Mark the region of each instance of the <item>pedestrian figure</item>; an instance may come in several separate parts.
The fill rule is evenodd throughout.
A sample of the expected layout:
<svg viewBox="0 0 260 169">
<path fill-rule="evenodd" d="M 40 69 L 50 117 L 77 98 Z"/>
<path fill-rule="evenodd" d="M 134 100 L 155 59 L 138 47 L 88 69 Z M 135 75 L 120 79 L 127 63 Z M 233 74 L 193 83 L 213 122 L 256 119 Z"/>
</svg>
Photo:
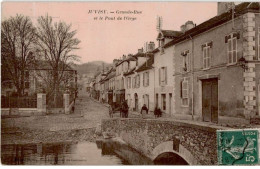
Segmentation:
<svg viewBox="0 0 260 169">
<path fill-rule="evenodd" d="M 110 104 L 109 107 L 109 114 L 110 118 L 113 118 L 113 110 Z"/>
<path fill-rule="evenodd" d="M 158 110 L 157 105 L 154 110 L 154 117 L 157 118 L 158 116 Z"/>
<path fill-rule="evenodd" d="M 119 108 L 120 114 L 120 118 L 124 117 L 123 116 L 123 105 L 121 101 L 121 106 Z"/>
<path fill-rule="evenodd" d="M 124 101 L 123 106 L 123 114 L 125 118 L 128 118 L 128 110 L 129 108 L 126 101 Z"/>
<path fill-rule="evenodd" d="M 154 113 L 156 119 L 157 116 L 157 118 L 162 116 L 162 112 L 160 108 L 155 107 Z"/>
<path fill-rule="evenodd" d="M 147 115 L 148 113 L 148 107 L 147 109 L 146 104 L 144 104 L 141 109 L 141 113 L 140 111 L 142 118 L 144 118 L 146 112 Z"/>
</svg>

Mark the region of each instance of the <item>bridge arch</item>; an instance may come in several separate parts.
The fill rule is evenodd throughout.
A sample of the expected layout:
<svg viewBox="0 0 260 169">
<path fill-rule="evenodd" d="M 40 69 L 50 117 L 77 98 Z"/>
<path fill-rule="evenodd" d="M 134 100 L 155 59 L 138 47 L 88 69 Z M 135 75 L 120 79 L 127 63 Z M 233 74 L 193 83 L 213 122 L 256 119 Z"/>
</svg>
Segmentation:
<svg viewBox="0 0 260 169">
<path fill-rule="evenodd" d="M 152 159 L 155 163 L 159 164 L 160 158 L 163 159 L 168 157 L 170 159 L 175 159 L 181 161 L 182 164 L 191 165 L 197 165 L 199 164 L 195 158 L 193 156 L 189 150 L 188 150 L 180 144 L 179 143 L 179 148 L 178 152 L 174 150 L 173 149 L 173 141 L 168 141 L 161 143 L 154 148 L 152 152 Z M 167 162 L 167 159 L 165 159 L 164 162 Z M 177 165 L 179 165 L 178 163 Z"/>
</svg>

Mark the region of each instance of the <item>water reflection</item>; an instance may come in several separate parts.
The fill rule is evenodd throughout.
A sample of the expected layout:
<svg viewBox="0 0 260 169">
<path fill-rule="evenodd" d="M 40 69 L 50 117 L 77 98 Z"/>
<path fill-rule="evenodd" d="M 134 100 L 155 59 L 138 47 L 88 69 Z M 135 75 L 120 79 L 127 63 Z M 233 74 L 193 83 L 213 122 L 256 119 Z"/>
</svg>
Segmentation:
<svg viewBox="0 0 260 169">
<path fill-rule="evenodd" d="M 101 148 L 102 150 L 102 155 L 116 155 L 120 157 L 121 159 L 125 159 L 129 164 L 134 165 L 150 165 L 155 164 L 150 159 L 142 155 L 142 154 L 138 152 L 134 149 L 129 146 L 125 143 L 121 141 L 116 140 L 112 140 L 108 139 L 108 140 L 97 141 L 97 147 Z"/>
<path fill-rule="evenodd" d="M 35 144 L 13 145 L 1 145 L 1 156 L 2 164 L 21 165 L 122 165 L 129 164 L 127 161 L 120 157 L 115 153 L 104 146 L 100 147 L 100 144 L 98 144 L 87 142 L 83 142 L 79 143 L 72 143 L 40 144 Z"/>
</svg>

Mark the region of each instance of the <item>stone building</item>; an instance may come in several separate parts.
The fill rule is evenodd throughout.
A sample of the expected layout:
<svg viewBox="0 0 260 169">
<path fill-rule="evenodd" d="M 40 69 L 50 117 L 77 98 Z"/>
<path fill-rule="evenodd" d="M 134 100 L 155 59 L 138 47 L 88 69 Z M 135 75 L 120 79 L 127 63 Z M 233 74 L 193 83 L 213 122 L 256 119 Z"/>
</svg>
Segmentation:
<svg viewBox="0 0 260 169">
<path fill-rule="evenodd" d="M 197 26 L 194 25 L 185 30 L 183 34 L 165 45 L 155 54 L 155 68 L 161 67 L 157 63 L 162 64 L 163 60 L 161 58 L 168 54 L 172 61 L 170 66 L 172 69 L 168 71 L 171 78 L 170 80 L 173 87 L 169 89 L 173 94 L 171 115 L 177 118 L 194 119 L 212 122 L 222 122 L 231 118 L 239 120 L 248 119 L 253 117 L 259 115 L 260 105 L 260 57 L 259 48 L 260 26 L 259 3 L 243 3 L 238 5 L 234 8 L 235 14 L 229 7 L 225 10 L 219 9 L 218 15 L 204 22 Z M 224 4 L 218 3 L 219 7 L 222 8 Z"/>
<path fill-rule="evenodd" d="M 136 58 L 135 65 L 132 67 L 130 67 L 129 71 L 124 74 L 125 78 L 125 82 L 126 94 L 125 96 L 129 106 L 130 110 L 139 111 L 143 105 L 143 104 L 147 104 L 146 105 L 151 112 L 154 108 L 154 73 L 153 68 L 154 58 L 152 53 L 140 53 L 140 52 L 133 56 Z"/>
<path fill-rule="evenodd" d="M 155 50 L 153 51 L 154 55 L 154 71 L 155 75 L 154 80 L 155 85 L 154 83 L 155 90 L 154 88 L 155 96 L 155 102 L 156 106 L 160 108 L 164 113 L 171 114 L 174 108 L 173 105 L 173 94 L 174 88 L 172 72 L 173 72 L 173 48 L 171 47 L 165 48 L 164 46 L 168 44 L 182 34 L 182 32 L 178 31 L 172 31 L 166 30 L 168 31 L 161 30 L 158 35 L 157 39 L 159 42 L 159 47 Z"/>
</svg>

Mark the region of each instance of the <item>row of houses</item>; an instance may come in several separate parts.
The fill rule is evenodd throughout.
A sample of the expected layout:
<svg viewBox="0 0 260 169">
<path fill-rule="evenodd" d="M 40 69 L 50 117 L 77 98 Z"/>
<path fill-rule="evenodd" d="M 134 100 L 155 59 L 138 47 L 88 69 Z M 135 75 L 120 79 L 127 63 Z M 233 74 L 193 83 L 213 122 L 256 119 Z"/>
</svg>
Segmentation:
<svg viewBox="0 0 260 169">
<path fill-rule="evenodd" d="M 188 21 L 182 26 L 180 31 L 170 30 L 160 30 L 157 37 L 158 45 L 156 48 L 153 42 L 148 43 L 148 49 L 145 53 L 141 48 L 135 55 L 125 55 L 120 59 L 113 60 L 113 66 L 108 72 L 100 72 L 92 83 L 92 87 L 91 92 L 93 97 L 103 102 L 120 104 L 122 101 L 126 100 L 131 111 L 139 111 L 143 104 L 146 104 L 150 111 L 153 111 L 155 107 L 159 107 L 162 111 L 172 117 L 178 118 L 192 119 L 213 122 L 217 122 L 227 118 L 238 118 L 247 119 L 259 116 L 260 108 L 260 16 L 259 3 L 242 3 L 235 6 L 233 10 L 228 8 L 227 2 L 218 2 L 218 15 L 196 26 L 192 21 Z"/>
</svg>

